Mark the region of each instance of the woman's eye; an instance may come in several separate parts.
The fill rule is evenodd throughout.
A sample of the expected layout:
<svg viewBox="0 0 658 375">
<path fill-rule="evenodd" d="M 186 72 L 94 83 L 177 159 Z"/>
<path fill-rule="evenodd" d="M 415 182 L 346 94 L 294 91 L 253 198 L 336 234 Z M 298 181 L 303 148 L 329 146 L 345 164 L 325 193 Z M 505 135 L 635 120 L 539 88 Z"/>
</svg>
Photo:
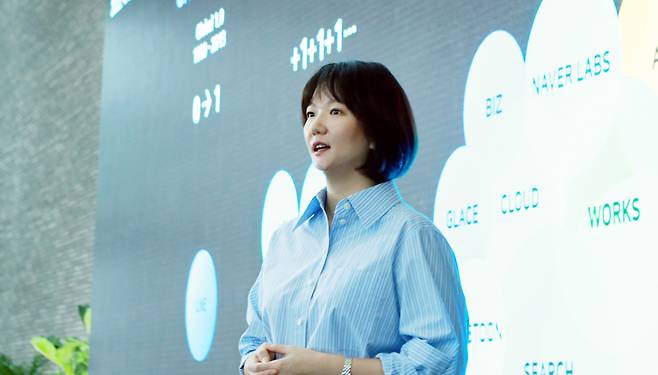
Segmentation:
<svg viewBox="0 0 658 375">
<path fill-rule="evenodd" d="M 306 113 L 306 118 L 314 117 L 315 113 L 314 112 L 310 112 L 310 111 Z"/>
<path fill-rule="evenodd" d="M 342 112 L 338 109 L 334 109 L 336 108 L 332 109 L 331 108 L 330 114 L 335 115 L 339 114 Z"/>
</svg>

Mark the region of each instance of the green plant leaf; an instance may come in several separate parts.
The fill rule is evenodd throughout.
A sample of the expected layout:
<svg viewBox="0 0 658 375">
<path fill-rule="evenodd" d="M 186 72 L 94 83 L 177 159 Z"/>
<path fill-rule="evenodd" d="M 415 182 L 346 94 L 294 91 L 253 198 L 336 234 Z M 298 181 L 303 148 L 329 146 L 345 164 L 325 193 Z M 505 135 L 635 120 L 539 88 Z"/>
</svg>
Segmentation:
<svg viewBox="0 0 658 375">
<path fill-rule="evenodd" d="M 75 368 L 75 375 L 88 375 L 88 368 L 86 364 L 81 364 Z"/>
<path fill-rule="evenodd" d="M 42 373 L 41 369 L 44 365 L 46 360 L 42 355 L 35 355 L 33 358 L 30 366 L 28 372 L 29 375 L 36 375 Z"/>
<path fill-rule="evenodd" d="M 0 373 L 0 375 L 24 375 L 29 373 L 29 375 L 37 375 L 41 373 L 40 368 L 45 360 L 44 357 L 54 363 L 64 371 L 57 372 L 57 375 L 88 375 L 89 347 L 88 341 L 80 339 L 76 337 L 69 337 L 63 340 L 56 336 L 51 336 L 45 337 L 40 336 L 32 338 L 32 345 L 43 357 L 38 356 L 33 360 L 32 367 L 20 368 L 12 369 L 12 373 L 6 374 Z M 91 325 L 91 310 L 89 305 L 79 305 L 78 310 L 79 314 L 87 332 L 90 333 Z"/>
<path fill-rule="evenodd" d="M 14 364 L 13 363 L 12 359 L 8 356 L 4 354 L 0 353 L 0 375 L 13 375 L 16 373 Z"/>
<path fill-rule="evenodd" d="M 2 353 L 0 353 L 0 365 L 5 365 L 3 366 L 9 367 L 13 365 L 13 362 L 10 357 Z"/>
<path fill-rule="evenodd" d="M 10 357 L 1 353 L 0 354 L 0 375 L 36 375 L 43 374 L 43 366 L 47 361 L 45 357 L 39 354 L 35 355 L 32 360 L 30 364 L 14 364 Z"/>
<path fill-rule="evenodd" d="M 60 364 L 66 375 L 73 375 L 72 357 L 76 346 L 74 344 L 66 342 L 61 348 L 57 349 L 57 353 L 56 353 L 58 364 Z"/>
<path fill-rule="evenodd" d="M 0 363 L 0 375 L 16 375 L 16 373 L 8 366 L 4 364 Z"/>
<path fill-rule="evenodd" d="M 62 346 L 62 342 L 60 338 L 56 336 L 50 335 L 51 336 L 46 336 L 45 338 L 52 343 L 55 347 L 56 348 L 58 348 Z"/>
<path fill-rule="evenodd" d="M 87 305 L 79 305 L 78 307 L 78 311 L 81 319 L 85 328 L 85 330 L 89 335 L 91 331 L 91 320 L 92 318 L 90 305 L 86 304 Z"/>
<path fill-rule="evenodd" d="M 72 345 L 74 344 L 78 346 L 86 344 L 86 341 L 85 341 L 74 336 L 70 336 L 72 337 L 67 337 L 64 341 L 62 346 L 67 345 Z"/>
<path fill-rule="evenodd" d="M 31 342 L 33 347 L 40 353 L 49 360 L 62 368 L 62 365 L 58 362 L 57 351 L 54 344 L 46 338 L 41 336 L 37 336 L 32 338 Z"/>
</svg>

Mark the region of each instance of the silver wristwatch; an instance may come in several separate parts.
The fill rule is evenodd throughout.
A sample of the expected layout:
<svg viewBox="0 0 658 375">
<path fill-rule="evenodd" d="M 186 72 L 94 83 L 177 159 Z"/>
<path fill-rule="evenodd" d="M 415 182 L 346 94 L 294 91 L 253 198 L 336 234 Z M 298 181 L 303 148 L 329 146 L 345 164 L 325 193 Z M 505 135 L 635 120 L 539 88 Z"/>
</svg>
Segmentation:
<svg viewBox="0 0 658 375">
<path fill-rule="evenodd" d="M 344 363 L 344 365 L 340 375 L 351 375 L 352 359 L 348 358 L 345 358 Z"/>
</svg>

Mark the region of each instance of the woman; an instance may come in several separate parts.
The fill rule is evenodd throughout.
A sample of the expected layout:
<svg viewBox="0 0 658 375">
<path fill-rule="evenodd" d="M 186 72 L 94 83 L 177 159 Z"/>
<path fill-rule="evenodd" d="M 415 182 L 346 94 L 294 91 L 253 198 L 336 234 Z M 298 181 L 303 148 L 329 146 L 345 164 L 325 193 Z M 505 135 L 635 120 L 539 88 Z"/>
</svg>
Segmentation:
<svg viewBox="0 0 658 375">
<path fill-rule="evenodd" d="M 454 254 L 442 235 L 428 219 L 403 202 L 392 180 L 404 174 L 415 158 L 416 138 L 413 116 L 405 93 L 388 69 L 383 64 L 354 61 L 324 65 L 305 85 L 302 96 L 303 131 L 308 151 L 315 166 L 326 175 L 327 186 L 317 194 L 298 218 L 283 225 L 272 235 L 268 254 L 248 297 L 247 328 L 240 340 L 241 369 L 246 375 L 338 374 L 464 374 L 467 357 L 466 347 L 468 319 Z"/>
</svg>

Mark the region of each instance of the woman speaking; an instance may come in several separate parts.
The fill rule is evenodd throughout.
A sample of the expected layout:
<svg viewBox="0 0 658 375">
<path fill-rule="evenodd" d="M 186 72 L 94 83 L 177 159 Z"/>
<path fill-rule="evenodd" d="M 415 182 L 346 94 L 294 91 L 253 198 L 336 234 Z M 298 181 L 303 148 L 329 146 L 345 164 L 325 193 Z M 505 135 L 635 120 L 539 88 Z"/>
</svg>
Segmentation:
<svg viewBox="0 0 658 375">
<path fill-rule="evenodd" d="M 315 166 L 325 174 L 327 186 L 318 193 L 299 216 L 278 228 L 272 236 L 268 254 L 248 295 L 247 318 L 248 327 L 240 338 L 241 370 L 246 375 L 282 375 L 305 374 L 331 375 L 464 374 L 467 360 L 468 317 L 454 254 L 443 236 L 430 221 L 403 201 L 393 180 L 406 172 L 413 162 L 417 146 L 413 115 L 405 93 L 390 71 L 380 63 L 354 61 L 325 65 L 309 79 L 303 90 L 301 104 L 303 132 L 307 149 Z"/>
</svg>

